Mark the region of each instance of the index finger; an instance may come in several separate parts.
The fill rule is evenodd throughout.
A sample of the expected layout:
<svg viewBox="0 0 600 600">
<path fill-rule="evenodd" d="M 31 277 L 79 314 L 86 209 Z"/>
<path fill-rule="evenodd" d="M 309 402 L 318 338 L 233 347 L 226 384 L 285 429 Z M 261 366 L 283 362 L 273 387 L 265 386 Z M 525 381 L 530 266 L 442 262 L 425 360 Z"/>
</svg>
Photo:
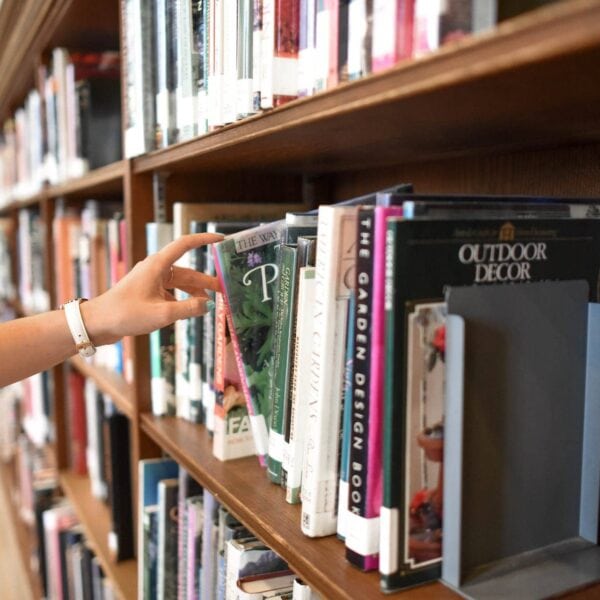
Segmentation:
<svg viewBox="0 0 600 600">
<path fill-rule="evenodd" d="M 216 233 L 199 233 L 197 234 L 190 234 L 184 235 L 168 244 L 157 253 L 163 268 L 169 267 L 188 251 L 199 247 L 200 246 L 221 241 L 224 236 Z"/>
</svg>

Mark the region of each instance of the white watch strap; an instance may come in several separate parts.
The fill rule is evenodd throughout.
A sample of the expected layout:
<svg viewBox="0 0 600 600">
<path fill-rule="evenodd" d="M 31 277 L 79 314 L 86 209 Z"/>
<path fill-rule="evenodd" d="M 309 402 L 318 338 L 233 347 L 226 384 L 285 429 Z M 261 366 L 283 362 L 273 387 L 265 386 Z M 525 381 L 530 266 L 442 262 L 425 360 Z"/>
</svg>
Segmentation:
<svg viewBox="0 0 600 600">
<path fill-rule="evenodd" d="M 90 340 L 84 325 L 80 309 L 80 304 L 86 299 L 78 298 L 67 302 L 63 306 L 68 326 L 72 335 L 78 351 L 81 356 L 86 357 L 92 356 L 96 351 L 96 349 Z"/>
</svg>

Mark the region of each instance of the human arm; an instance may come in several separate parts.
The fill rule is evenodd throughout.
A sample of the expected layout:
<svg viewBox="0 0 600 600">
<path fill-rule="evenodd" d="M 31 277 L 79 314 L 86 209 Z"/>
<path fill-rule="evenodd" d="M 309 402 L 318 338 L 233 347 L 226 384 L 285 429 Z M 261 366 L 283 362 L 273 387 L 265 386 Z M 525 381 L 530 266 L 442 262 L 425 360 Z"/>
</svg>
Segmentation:
<svg viewBox="0 0 600 600">
<path fill-rule="evenodd" d="M 195 234 L 183 236 L 137 264 L 122 280 L 103 294 L 80 304 L 82 318 L 90 339 L 95 346 L 113 343 L 127 335 L 141 335 L 165 326 L 177 320 L 202 315 L 207 311 L 208 290 L 219 291 L 219 286 L 217 278 L 189 269 L 173 266 L 174 262 L 187 251 L 223 239 L 219 234 Z M 19 319 L 0 324 L 0 387 L 53 366 L 76 354 L 75 344 L 68 327 L 64 311 L 57 310 Z M 178 302 L 167 288 L 179 288 L 191 296 Z"/>
</svg>

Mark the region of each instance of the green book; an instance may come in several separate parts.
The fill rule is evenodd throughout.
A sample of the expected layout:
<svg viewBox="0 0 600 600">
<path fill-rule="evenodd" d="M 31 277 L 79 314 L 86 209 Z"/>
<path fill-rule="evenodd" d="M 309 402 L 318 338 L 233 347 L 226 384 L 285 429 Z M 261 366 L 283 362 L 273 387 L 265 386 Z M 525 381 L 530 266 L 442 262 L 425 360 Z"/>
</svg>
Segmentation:
<svg viewBox="0 0 600 600">
<path fill-rule="evenodd" d="M 279 276 L 279 253 L 285 221 L 277 221 L 234 234 L 213 246 L 216 270 L 224 293 L 234 350 L 241 377 L 257 451 L 261 464 L 265 465 L 268 446 L 268 427 L 271 412 L 270 395 L 270 382 L 273 366 L 273 314 L 275 293 Z"/>
</svg>

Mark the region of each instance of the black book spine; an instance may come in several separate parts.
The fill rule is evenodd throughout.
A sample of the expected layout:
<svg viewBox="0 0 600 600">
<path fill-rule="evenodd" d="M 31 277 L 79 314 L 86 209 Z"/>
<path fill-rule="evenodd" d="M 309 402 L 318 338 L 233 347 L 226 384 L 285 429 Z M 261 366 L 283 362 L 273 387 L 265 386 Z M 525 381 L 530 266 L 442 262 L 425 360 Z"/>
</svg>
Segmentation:
<svg viewBox="0 0 600 600">
<path fill-rule="evenodd" d="M 374 234 L 375 214 L 372 206 L 359 209 L 358 218 L 358 232 L 355 291 L 356 295 L 354 318 L 354 334 L 353 345 L 354 349 L 353 370 L 351 384 L 351 416 L 348 483 L 348 509 L 350 513 L 366 517 L 367 483 L 366 473 L 368 457 L 369 391 L 370 381 L 372 310 Z M 366 568 L 363 555 L 346 548 L 346 557 L 348 561 L 362 569 Z"/>
<path fill-rule="evenodd" d="M 130 456 L 129 427 L 129 419 L 121 413 L 115 413 L 108 418 L 108 422 L 112 478 L 112 489 L 110 494 L 113 526 L 113 532 L 116 538 L 116 548 L 114 548 L 117 560 L 125 560 L 134 557 L 132 500 L 131 495 L 131 476 L 129 460 L 122 458 Z"/>
</svg>

